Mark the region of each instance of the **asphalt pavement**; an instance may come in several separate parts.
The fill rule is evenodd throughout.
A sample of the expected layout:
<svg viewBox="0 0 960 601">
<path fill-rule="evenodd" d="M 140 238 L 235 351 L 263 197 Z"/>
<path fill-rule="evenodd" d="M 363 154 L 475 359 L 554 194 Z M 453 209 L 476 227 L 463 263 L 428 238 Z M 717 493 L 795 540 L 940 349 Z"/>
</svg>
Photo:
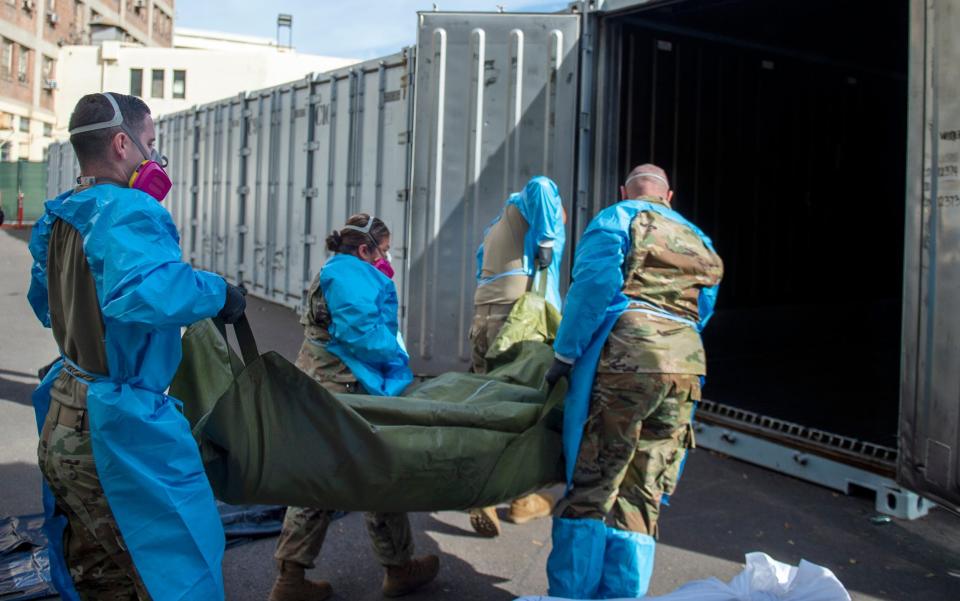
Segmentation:
<svg viewBox="0 0 960 601">
<path fill-rule="evenodd" d="M 906 600 L 955 601 L 960 599 L 960 518 L 938 508 L 922 519 L 876 524 L 872 497 L 850 497 L 704 450 L 691 452 L 681 486 L 663 515 L 651 594 L 663 594 L 688 581 L 712 577 L 728 580 L 741 570 L 745 552 L 762 551 L 781 561 L 796 564 L 802 559 L 830 568 L 858 600 Z M 36 383 L 36 370 L 56 355 L 56 347 L 48 330 L 42 328 L 26 302 L 31 260 L 24 241 L 27 233 L 0 229 L 0 516 L 40 512 L 40 476 L 36 464 L 36 423 L 29 396 Z M 545 563 L 550 549 L 549 520 L 541 520 L 521 526 L 505 523 L 503 535 L 494 540 L 475 537 L 464 512 L 411 514 L 417 553 L 438 553 L 442 559 L 438 580 L 408 599 L 497 601 L 546 593 Z M 374 559 L 361 515 L 352 513 L 334 523 L 311 577 L 331 580 L 337 600 L 381 600 L 379 589 L 384 572 Z M 265 600 L 275 573 L 272 557 L 275 537 L 228 549 L 223 566 L 228 600 Z M 303 338 L 296 315 L 290 310 L 251 297 L 248 312 L 261 350 L 275 350 L 292 360 Z"/>
</svg>

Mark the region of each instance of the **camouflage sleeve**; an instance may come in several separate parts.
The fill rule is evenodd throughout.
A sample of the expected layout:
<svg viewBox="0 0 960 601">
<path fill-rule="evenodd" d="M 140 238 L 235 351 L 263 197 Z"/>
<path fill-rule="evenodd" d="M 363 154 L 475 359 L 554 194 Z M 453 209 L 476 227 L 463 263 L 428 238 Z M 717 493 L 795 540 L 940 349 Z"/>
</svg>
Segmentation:
<svg viewBox="0 0 960 601">
<path fill-rule="evenodd" d="M 307 293 L 307 303 L 306 310 L 301 319 L 302 326 L 325 326 L 329 320 L 322 322 L 323 308 L 322 295 L 320 292 L 319 278 L 320 276 L 319 271 L 313 280 Z"/>
</svg>

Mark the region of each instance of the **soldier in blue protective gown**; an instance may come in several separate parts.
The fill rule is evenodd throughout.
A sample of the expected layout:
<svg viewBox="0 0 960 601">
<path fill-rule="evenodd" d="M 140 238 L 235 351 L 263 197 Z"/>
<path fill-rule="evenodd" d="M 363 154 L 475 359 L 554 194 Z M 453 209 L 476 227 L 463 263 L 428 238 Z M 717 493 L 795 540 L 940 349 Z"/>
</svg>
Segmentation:
<svg viewBox="0 0 960 601">
<path fill-rule="evenodd" d="M 46 203 L 44 214 L 34 227 L 30 248 L 34 260 L 29 300 L 39 320 L 50 328 L 62 354 L 33 395 L 41 435 L 38 456 L 45 481 L 44 501 L 54 583 L 64 599 L 223 599 L 221 564 L 224 540 L 220 519 L 189 424 L 178 409 L 178 401 L 164 394 L 180 362 L 180 328 L 218 314 L 230 323 L 241 317 L 245 304 L 243 292 L 216 274 L 195 270 L 182 261 L 177 231 L 167 210 L 149 193 L 129 187 L 133 174 L 148 166 L 161 178 L 154 145 L 154 123 L 144 102 L 121 94 L 92 94 L 81 98 L 70 121 L 71 139 L 82 170 L 77 187 Z"/>
</svg>

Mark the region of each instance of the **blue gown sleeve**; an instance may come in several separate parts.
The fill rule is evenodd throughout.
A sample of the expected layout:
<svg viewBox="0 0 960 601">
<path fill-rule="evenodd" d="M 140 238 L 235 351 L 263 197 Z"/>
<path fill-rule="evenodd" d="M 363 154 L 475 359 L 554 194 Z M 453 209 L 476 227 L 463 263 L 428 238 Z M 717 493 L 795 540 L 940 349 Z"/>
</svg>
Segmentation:
<svg viewBox="0 0 960 601">
<path fill-rule="evenodd" d="M 562 359 L 574 362 L 582 355 L 605 318 L 608 309 L 622 289 L 624 282 L 622 269 L 628 240 L 626 233 L 603 228 L 588 229 L 577 248 L 574 264 L 573 281 L 566 297 L 563 316 L 554 346 L 555 353 Z"/>
<path fill-rule="evenodd" d="M 34 224 L 29 245 L 29 249 L 33 258 L 33 264 L 31 270 L 31 281 L 28 293 L 28 300 L 37 317 L 45 327 L 51 327 L 48 296 L 47 269 L 48 244 L 52 223 L 52 219 L 48 212 Z"/>
<path fill-rule="evenodd" d="M 531 179 L 525 187 L 523 192 L 518 201 L 521 212 L 529 226 L 529 231 L 535 245 L 540 245 L 554 243 L 564 243 L 565 235 L 562 211 L 562 202 L 556 184 L 548 178 L 539 176 Z M 562 253 L 562 247 L 557 251 Z"/>
<path fill-rule="evenodd" d="M 152 327 L 181 327 L 216 315 L 224 306 L 226 283 L 220 275 L 195 269 L 182 261 L 176 229 L 167 211 L 151 197 L 144 196 L 111 203 L 104 211 L 86 243 L 88 256 L 96 256 L 102 263 L 101 302 L 104 319 L 127 324 L 139 324 Z"/>
<path fill-rule="evenodd" d="M 381 314 L 379 299 L 380 289 L 358 273 L 356 278 L 332 277 L 323 279 L 323 291 L 333 322 L 330 334 L 349 353 L 370 365 L 381 367 L 387 365 L 397 363 L 397 358 L 406 355 L 399 343 L 396 334 L 391 332 Z"/>
</svg>

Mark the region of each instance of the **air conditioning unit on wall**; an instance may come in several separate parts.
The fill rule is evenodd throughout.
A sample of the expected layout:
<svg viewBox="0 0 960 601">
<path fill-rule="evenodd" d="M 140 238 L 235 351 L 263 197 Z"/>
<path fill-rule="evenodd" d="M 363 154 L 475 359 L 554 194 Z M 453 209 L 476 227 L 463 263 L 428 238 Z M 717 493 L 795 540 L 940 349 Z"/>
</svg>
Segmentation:
<svg viewBox="0 0 960 601">
<path fill-rule="evenodd" d="M 46 90 L 55 90 L 58 88 L 58 84 L 56 80 L 48 79 L 43 80 L 43 88 Z"/>
<path fill-rule="evenodd" d="M 29 11 L 33 11 L 35 7 L 35 1 L 33 0 L 22 0 L 22 6 L 24 10 Z"/>
<path fill-rule="evenodd" d="M 59 21 L 59 16 L 56 12 L 49 11 L 47 14 L 47 18 L 50 24 L 52 25 L 56 25 Z"/>
</svg>

